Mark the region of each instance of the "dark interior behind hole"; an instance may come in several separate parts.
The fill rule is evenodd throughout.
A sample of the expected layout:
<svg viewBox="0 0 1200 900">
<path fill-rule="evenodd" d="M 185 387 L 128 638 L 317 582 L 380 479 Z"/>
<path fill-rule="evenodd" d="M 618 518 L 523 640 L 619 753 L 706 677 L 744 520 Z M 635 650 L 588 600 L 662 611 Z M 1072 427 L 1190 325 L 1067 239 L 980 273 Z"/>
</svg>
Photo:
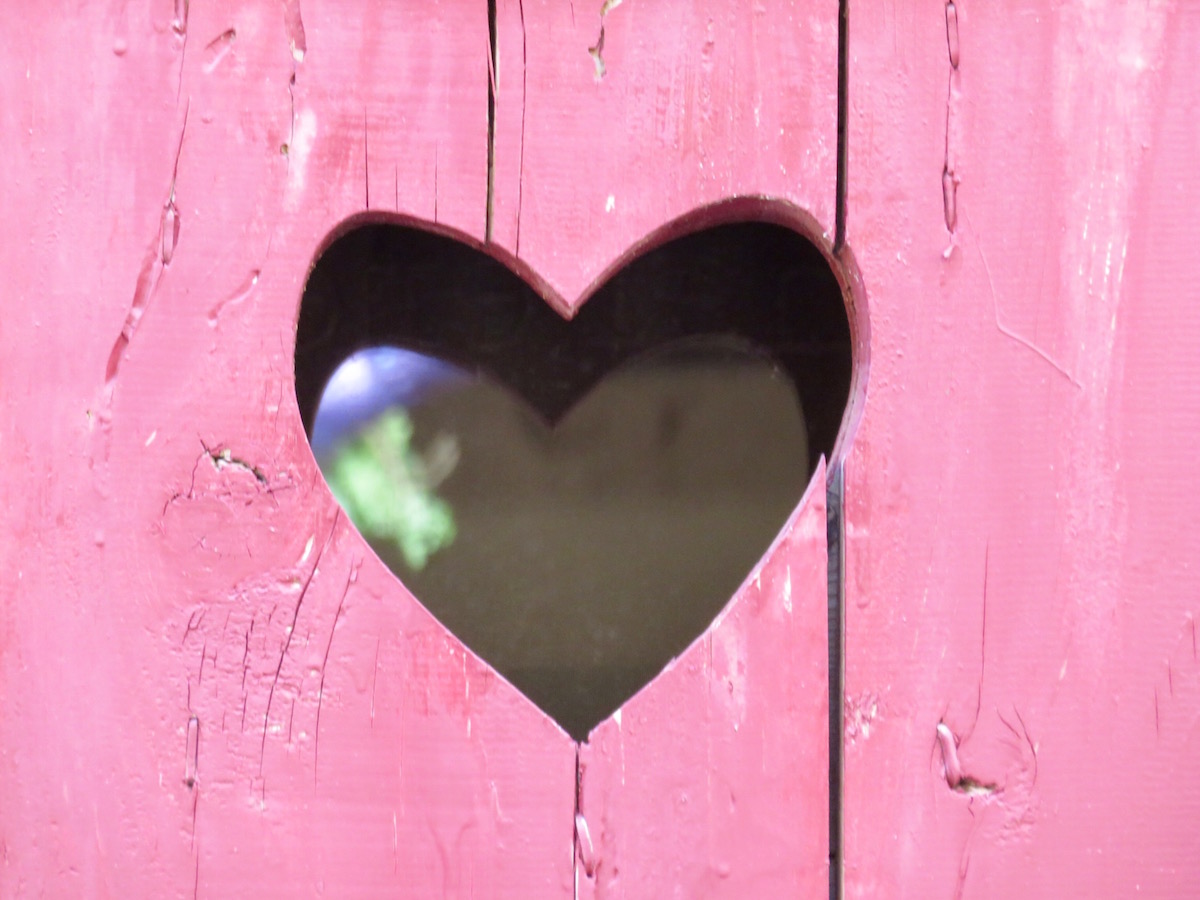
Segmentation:
<svg viewBox="0 0 1200 900">
<path fill-rule="evenodd" d="M 440 487 L 459 521 L 458 538 L 420 571 L 406 570 L 394 550 L 374 544 L 381 556 L 437 617 L 579 739 L 689 644 L 724 606 L 789 516 L 820 456 L 831 452 L 846 405 L 851 377 L 851 342 L 845 307 L 836 279 L 816 247 L 782 225 L 751 222 L 723 225 L 673 240 L 630 262 L 566 321 L 503 263 L 450 238 L 406 226 L 375 224 L 355 228 L 332 243 L 313 268 L 302 301 L 296 348 L 296 393 L 310 438 L 322 390 L 341 362 L 361 348 L 391 345 L 438 357 L 478 376 L 471 389 L 442 392 L 410 411 L 419 434 L 453 427 L 463 447 L 461 468 Z M 657 404 L 658 444 L 673 415 L 683 415 L 683 435 L 695 444 L 677 478 L 665 471 L 671 459 L 636 428 L 606 449 L 605 422 L 627 423 L 650 414 L 645 404 Z M 666 408 L 704 392 L 691 418 Z M 530 478 L 523 468 L 531 460 L 548 474 Z M 509 470 L 497 461 L 520 458 Z"/>
</svg>

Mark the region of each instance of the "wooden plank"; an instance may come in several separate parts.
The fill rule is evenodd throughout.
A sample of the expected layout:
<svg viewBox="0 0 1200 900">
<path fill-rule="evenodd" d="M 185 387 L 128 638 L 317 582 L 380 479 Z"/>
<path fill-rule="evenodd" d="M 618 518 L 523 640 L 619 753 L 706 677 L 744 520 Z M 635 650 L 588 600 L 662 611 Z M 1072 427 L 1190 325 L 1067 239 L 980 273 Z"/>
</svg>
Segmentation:
<svg viewBox="0 0 1200 900">
<path fill-rule="evenodd" d="M 1198 82 L 1191 74 L 1200 18 L 1189 5 L 928 3 L 858 2 L 851 11 L 849 235 L 871 310 L 871 370 L 864 414 L 847 467 L 848 554 L 845 814 L 846 896 L 1184 896 L 1200 881 L 1200 746 L 1200 666 L 1196 657 L 1198 479 L 1190 452 L 1200 421 L 1193 384 L 1200 365 L 1200 264 L 1194 251 Z"/>
<path fill-rule="evenodd" d="M 0 893 L 134 896 L 404 893 L 409 896 L 556 896 L 572 892 L 576 749 L 545 717 L 474 658 L 397 585 L 337 510 L 316 469 L 294 406 L 292 349 L 296 312 L 309 266 L 336 227 L 364 211 L 436 224 L 470 242 L 487 238 L 487 17 L 484 5 L 289 2 L 85 10 L 74 18 L 0 11 L 8 40 L 0 64 L 6 241 L 0 243 L 6 321 L 0 332 L 0 441 L 4 442 L 0 643 L 0 844 L 6 851 Z M 517 256 L 568 312 L 603 274 L 680 217 L 734 196 L 753 200 L 689 218 L 687 228 L 748 214 L 804 229 L 825 249 L 832 226 L 835 8 L 768 5 L 745 17 L 734 3 L 707 19 L 685 7 L 605 4 L 604 78 L 595 82 L 600 17 L 565 28 L 569 7 L 516 4 L 526 49 L 519 104 L 506 69 L 515 6 L 500 3 L 492 251 Z M 710 640 L 717 673 L 743 641 L 756 663 L 743 738 L 705 733 L 717 766 L 647 754 L 633 776 L 649 786 L 719 776 L 766 808 L 768 787 L 797 802 L 801 819 L 763 837 L 732 810 L 692 820 L 687 833 L 708 842 L 679 847 L 681 867 L 703 855 L 728 884 L 818 884 L 823 880 L 824 723 L 822 614 L 777 634 L 766 626 L 787 598 L 788 571 L 810 587 L 819 568 L 820 479 L 813 500 Z M 665 719 L 703 685 L 679 666 L 630 708 L 635 753 L 667 746 L 687 718 Z M 597 734 L 585 810 L 641 815 L 636 797 L 604 784 L 612 721 Z M 599 829 L 599 880 L 648 866 L 633 825 Z M 773 702 L 796 703 L 783 731 L 766 728 Z M 766 848 L 800 852 L 783 871 L 767 870 Z M 783 659 L 801 681 L 776 684 L 763 675 Z M 815 763 L 801 775 L 785 769 L 795 751 Z M 679 42 L 669 55 L 655 45 L 664 34 Z M 619 123 L 598 137 L 593 122 Z"/>
<path fill-rule="evenodd" d="M 90 896 L 274 895 L 549 896 L 570 894 L 575 758 L 570 740 L 449 636 L 397 583 L 338 512 L 308 449 L 292 394 L 294 322 L 308 267 L 333 227 L 367 207 L 440 222 L 481 240 L 486 222 L 486 5 L 289 2 L 82 9 L 70 16 L 5 8 L 0 74 L 0 150 L 6 241 L 0 242 L 5 320 L 0 333 L 0 436 L 8 462 L 1 468 L 0 667 L 0 894 Z"/>
<path fill-rule="evenodd" d="M 828 886 L 828 703 L 826 628 L 827 573 L 824 467 L 822 463 L 784 533 L 709 630 L 654 681 L 596 729 L 580 750 L 580 801 L 577 817 L 576 874 L 580 897 L 818 897 Z"/>
<path fill-rule="evenodd" d="M 571 310 L 637 249 L 635 245 L 677 218 L 709 204 L 738 196 L 769 197 L 791 202 L 832 234 L 836 157 L 837 2 L 726 3 L 714 4 L 613 2 L 564 3 L 553 0 L 497 0 L 498 51 L 493 241 L 514 257 L 563 311 Z"/>
<path fill-rule="evenodd" d="M 563 314 L 571 315 L 597 285 L 643 247 L 668 234 L 738 217 L 766 218 L 802 229 L 827 250 L 833 223 L 836 152 L 836 3 L 708 4 L 599 3 L 589 6 L 530 0 L 498 0 L 492 240 Z M 581 896 L 810 896 L 825 891 L 827 872 L 827 721 L 823 499 L 819 474 L 793 529 L 712 629 L 582 745 L 576 876 Z M 730 198 L 770 198 L 779 205 L 719 205 Z M 794 614 L 781 612 L 790 570 Z"/>
</svg>

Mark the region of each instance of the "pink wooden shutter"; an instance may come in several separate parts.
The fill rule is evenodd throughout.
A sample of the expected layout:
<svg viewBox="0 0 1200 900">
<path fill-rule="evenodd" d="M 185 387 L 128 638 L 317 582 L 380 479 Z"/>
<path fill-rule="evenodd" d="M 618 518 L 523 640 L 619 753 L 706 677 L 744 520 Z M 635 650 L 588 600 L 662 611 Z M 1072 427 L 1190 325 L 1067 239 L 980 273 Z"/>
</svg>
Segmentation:
<svg viewBox="0 0 1200 900">
<path fill-rule="evenodd" d="M 573 896 L 822 892 L 827 879 L 823 469 L 776 547 L 717 625 L 581 749 L 427 614 L 368 550 L 322 485 L 295 409 L 291 355 L 297 307 L 310 265 L 342 221 L 365 211 L 444 228 L 507 253 L 569 313 L 608 269 L 664 223 L 732 197 L 775 198 L 772 215 L 829 249 L 836 190 L 836 7 L 649 4 L 496 3 L 496 60 L 490 61 L 487 5 L 287 2 L 7 13 L 0 85 L 3 97 L 5 323 L 0 333 L 4 396 L 4 596 L 0 626 L 0 858 L 4 896 Z"/>
<path fill-rule="evenodd" d="M 845 880 L 847 897 L 1112 897 L 1193 895 L 1200 880 L 1199 665 L 1196 656 L 1198 483 L 1191 450 L 1197 433 L 1200 272 L 1195 220 L 1198 83 L 1192 69 L 1200 22 L 1195 5 L 939 3 L 853 3 L 851 9 L 848 233 L 871 303 L 871 378 L 864 414 L 847 463 Z"/>
</svg>

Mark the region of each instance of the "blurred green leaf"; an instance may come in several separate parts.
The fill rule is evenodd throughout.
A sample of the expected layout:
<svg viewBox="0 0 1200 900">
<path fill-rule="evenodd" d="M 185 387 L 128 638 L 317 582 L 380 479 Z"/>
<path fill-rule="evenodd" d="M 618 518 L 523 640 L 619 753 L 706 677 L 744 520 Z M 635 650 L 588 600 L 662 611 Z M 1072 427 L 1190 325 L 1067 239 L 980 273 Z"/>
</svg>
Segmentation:
<svg viewBox="0 0 1200 900">
<path fill-rule="evenodd" d="M 452 510 L 444 500 L 436 496 L 426 461 L 412 445 L 413 425 L 403 408 L 393 407 L 376 418 L 337 451 L 325 474 L 334 495 L 367 540 L 388 542 L 397 547 L 410 569 L 422 570 L 432 555 L 452 542 L 456 532 Z"/>
</svg>

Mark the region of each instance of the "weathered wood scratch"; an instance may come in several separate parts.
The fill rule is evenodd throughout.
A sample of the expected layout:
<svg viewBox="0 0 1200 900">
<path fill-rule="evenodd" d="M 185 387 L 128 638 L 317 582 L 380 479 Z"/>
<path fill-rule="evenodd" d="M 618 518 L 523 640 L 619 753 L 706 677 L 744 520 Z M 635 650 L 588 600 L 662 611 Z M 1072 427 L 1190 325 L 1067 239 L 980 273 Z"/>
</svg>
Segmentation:
<svg viewBox="0 0 1200 900">
<path fill-rule="evenodd" d="M 148 247 L 136 280 L 133 297 L 121 329 L 110 351 L 105 371 L 105 383 L 110 401 L 124 356 L 156 291 L 165 266 L 171 259 L 179 237 L 180 221 L 175 204 L 176 185 L 190 109 L 190 97 L 184 113 L 172 169 L 171 178 L 157 232 Z M 168 227 L 170 231 L 170 241 L 168 242 Z"/>
<path fill-rule="evenodd" d="M 1003 334 L 1033 352 L 1079 389 L 1083 389 L 1082 383 L 1047 352 L 1003 323 L 1000 317 L 998 299 L 991 270 L 977 234 L 964 208 L 963 214 L 972 232 L 974 246 L 984 269 L 991 295 L 996 328 Z"/>
<path fill-rule="evenodd" d="M 518 172 L 516 228 L 514 251 L 516 257 L 520 258 L 521 219 L 523 195 L 525 138 L 526 111 L 528 106 L 527 89 L 527 72 L 528 68 L 527 53 L 527 38 L 523 0 L 518 0 L 518 7 L 522 37 L 522 93 L 520 146 L 518 161 Z"/>
<path fill-rule="evenodd" d="M 962 900 L 964 894 L 966 881 L 969 873 L 972 845 L 980 824 L 973 807 L 973 803 L 968 803 L 968 809 L 972 818 L 972 825 L 961 851 L 959 868 L 956 881 L 955 900 Z"/>
<path fill-rule="evenodd" d="M 1020 712 L 1014 704 L 1013 711 L 1021 725 L 1024 738 L 1030 751 L 1033 761 L 1034 770 L 1031 788 L 1036 786 L 1038 775 L 1038 759 L 1036 746 L 1031 736 L 1028 728 Z"/>
<path fill-rule="evenodd" d="M 342 512 L 340 506 L 336 511 L 328 536 L 323 544 L 303 585 L 294 609 L 291 625 L 287 628 L 286 635 L 269 691 L 264 718 L 260 756 L 259 774 L 262 774 L 265 755 L 265 746 L 268 730 L 271 707 L 286 656 L 291 644 L 302 605 L 325 552 L 331 543 L 336 532 Z"/>
<path fill-rule="evenodd" d="M 241 689 L 244 695 L 245 689 L 245 685 L 249 667 L 248 660 L 250 649 L 250 637 L 253 630 L 255 621 L 252 616 L 250 624 L 244 635 L 244 651 L 242 661 L 242 668 Z"/>
<path fill-rule="evenodd" d="M 960 740 L 965 741 L 972 735 L 978 722 L 982 705 L 982 692 L 986 674 L 986 643 L 989 565 L 990 551 L 990 539 L 985 545 L 985 554 L 982 591 L 980 641 L 980 671 L 977 689 L 977 704 L 972 724 Z"/>
<path fill-rule="evenodd" d="M 323 704 L 324 688 L 328 665 L 328 660 L 336 628 L 343 611 L 345 601 L 351 585 L 356 579 L 361 560 L 351 566 L 333 621 L 322 660 L 321 673 L 317 697 L 317 707 L 314 731 L 314 782 L 317 776 L 317 764 L 319 760 L 320 726 L 320 721 Z"/>
<path fill-rule="evenodd" d="M 202 607 L 193 611 L 185 628 L 184 634 L 181 640 L 181 646 L 185 645 L 190 634 L 197 629 L 203 620 L 206 610 Z"/>
<path fill-rule="evenodd" d="M 378 670 L 379 655 L 381 638 L 377 637 L 377 641 L 374 659 L 370 707 L 370 721 L 371 727 L 373 730 L 375 715 L 375 701 Z"/>
<path fill-rule="evenodd" d="M 942 177 L 942 189 L 945 227 L 953 239 L 957 224 L 957 207 L 956 200 L 957 188 L 960 182 L 956 171 L 957 143 L 955 139 L 955 121 L 957 109 L 957 82 L 959 63 L 959 42 L 957 10 L 952 0 L 948 1 L 945 10 L 948 54 L 950 67 L 948 75 L 946 101 L 944 163 Z"/>
<path fill-rule="evenodd" d="M 189 0 L 175 0 L 174 13 L 171 24 L 172 31 L 179 40 L 180 44 L 180 61 L 177 76 L 177 91 L 176 100 L 177 104 L 182 92 L 182 85 L 186 56 L 188 28 Z"/>
</svg>

